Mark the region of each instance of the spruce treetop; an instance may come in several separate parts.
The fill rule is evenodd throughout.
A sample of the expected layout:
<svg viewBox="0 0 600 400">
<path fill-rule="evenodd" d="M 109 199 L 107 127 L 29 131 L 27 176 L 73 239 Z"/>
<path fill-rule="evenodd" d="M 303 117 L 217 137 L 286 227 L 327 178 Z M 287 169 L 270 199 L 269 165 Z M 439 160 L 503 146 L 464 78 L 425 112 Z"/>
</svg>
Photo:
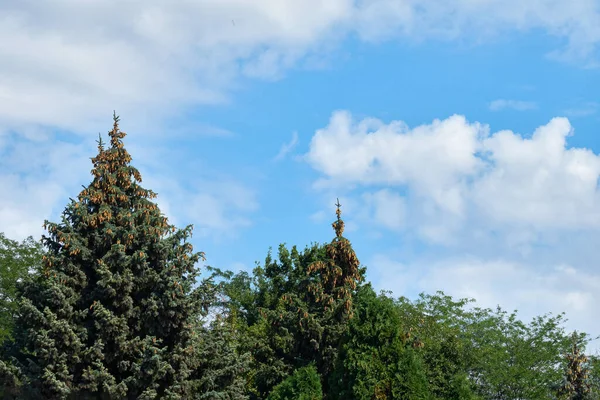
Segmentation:
<svg viewBox="0 0 600 400">
<path fill-rule="evenodd" d="M 344 223 L 342 219 L 341 218 L 341 204 L 339 203 L 339 199 L 337 199 L 336 204 L 336 213 L 337 219 L 332 225 L 336 234 L 337 239 L 342 238 L 342 237 L 344 229 Z"/>
<path fill-rule="evenodd" d="M 309 286 L 309 290 L 314 294 L 318 302 L 322 302 L 326 308 L 335 308 L 334 303 L 341 303 L 344 310 L 350 317 L 352 314 L 352 293 L 364 278 L 360 263 L 353 249 L 349 240 L 343 237 L 343 233 L 345 224 L 341 217 L 341 205 L 337 198 L 336 207 L 336 221 L 332 223 L 336 236 L 331 243 L 326 246 L 326 251 L 327 261 L 318 261 L 310 265 L 308 269 L 308 274 L 315 273 L 320 276 L 320 283 Z"/>
</svg>

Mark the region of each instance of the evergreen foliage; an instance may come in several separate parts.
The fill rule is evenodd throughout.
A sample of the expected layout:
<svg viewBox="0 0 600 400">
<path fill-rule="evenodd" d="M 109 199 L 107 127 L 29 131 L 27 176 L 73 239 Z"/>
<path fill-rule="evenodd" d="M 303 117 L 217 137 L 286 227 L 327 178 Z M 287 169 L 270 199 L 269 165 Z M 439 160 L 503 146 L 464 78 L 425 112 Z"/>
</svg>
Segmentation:
<svg viewBox="0 0 600 400">
<path fill-rule="evenodd" d="M 17 323 L 18 334 L 13 364 L 21 369 L 24 387 L 21 396 L 32 398 L 103 398 L 178 399 L 184 397 L 185 383 L 190 373 L 192 350 L 193 323 L 200 311 L 202 287 L 193 289 L 197 272 L 195 265 L 204 254 L 192 252 L 192 246 L 187 241 L 191 234 L 191 226 L 179 230 L 170 224 L 152 200 L 157 195 L 139 185 L 142 179 L 138 170 L 130 165 L 131 157 L 123 146 L 124 133 L 118 129 L 118 117 L 114 116 L 113 129 L 109 132 L 110 146 L 106 149 L 100 137 L 97 155 L 93 158 L 92 181 L 65 209 L 60 223 L 44 223 L 49 235 L 42 238 L 46 250 L 40 276 L 25 282 Z"/>
<path fill-rule="evenodd" d="M 262 398 L 296 369 L 314 364 L 321 377 L 324 393 L 339 349 L 339 343 L 353 312 L 352 297 L 364 277 L 365 270 L 361 267 L 349 241 L 342 236 L 344 227 L 339 202 L 336 211 L 337 219 L 332 225 L 337 236 L 327 245 L 312 245 L 300 253 L 295 246 L 289 251 L 283 244 L 279 246 L 278 259 L 274 261 L 270 251 L 263 267 L 257 266 L 251 279 L 245 272 L 231 277 L 224 290 L 230 299 L 231 313 L 242 316 L 248 344 L 244 349 L 252 353 L 253 359 L 251 385 L 255 389 L 254 398 Z"/>
<path fill-rule="evenodd" d="M 325 257 L 324 246 L 314 245 L 300 252 L 294 246 L 290 251 L 281 244 L 277 260 L 272 259 L 270 251 L 267 256 L 264 267 L 257 266 L 252 280 L 246 279 L 243 274 L 234 277 L 231 284 L 226 285 L 225 293 L 231 300 L 231 308 L 230 315 L 240 315 L 240 329 L 247 336 L 241 351 L 249 351 L 252 355 L 252 365 L 249 385 L 253 388 L 253 398 L 264 399 L 272 389 L 276 385 L 293 373 L 295 369 L 307 366 L 315 361 L 316 353 L 323 329 L 306 296 L 307 288 L 312 278 L 307 275 L 308 268 L 312 263 Z"/>
<path fill-rule="evenodd" d="M 222 319 L 221 315 L 217 315 L 215 320 L 207 327 L 198 324 L 196 339 L 193 344 L 194 349 L 193 366 L 192 374 L 189 378 L 188 389 L 186 398 L 197 400 L 244 400 L 248 399 L 244 377 L 249 371 L 250 358 L 248 353 L 240 354 L 238 350 L 239 346 L 239 335 L 232 325 Z"/>
</svg>

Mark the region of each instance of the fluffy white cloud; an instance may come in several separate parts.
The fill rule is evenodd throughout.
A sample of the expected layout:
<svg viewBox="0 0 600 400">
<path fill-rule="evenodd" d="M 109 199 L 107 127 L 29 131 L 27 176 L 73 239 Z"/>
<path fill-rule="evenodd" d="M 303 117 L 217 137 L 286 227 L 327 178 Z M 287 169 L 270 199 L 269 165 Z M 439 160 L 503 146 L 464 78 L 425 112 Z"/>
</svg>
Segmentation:
<svg viewBox="0 0 600 400">
<path fill-rule="evenodd" d="M 404 122 L 394 121 L 387 124 L 371 118 L 356 122 L 348 112 L 340 111 L 332 115 L 329 125 L 315 132 L 305 159 L 325 177 L 316 183 L 319 188 L 334 185 L 357 185 L 367 188 L 385 186 L 387 196 L 394 196 L 394 190 L 402 190 L 406 193 L 401 200 L 390 198 L 376 203 L 374 214 L 368 217 L 386 227 L 399 227 L 398 221 L 403 219 L 405 228 L 417 229 L 427 239 L 440 242 L 456 240 L 458 233 L 478 235 L 499 230 L 506 234 L 506 240 L 526 241 L 532 235 L 560 230 L 600 229 L 600 199 L 597 184 L 600 173 L 600 157 L 587 149 L 566 147 L 566 139 L 573 131 L 567 118 L 556 118 L 536 130 L 531 137 L 523 137 L 510 131 L 491 133 L 486 125 L 468 122 L 463 116 L 454 116 L 410 129 Z"/>
<path fill-rule="evenodd" d="M 353 8 L 347 0 L 294 2 L 262 1 L 250 3 L 239 0 L 211 1 L 178 1 L 167 4 L 156 1 L 130 2 L 126 4 L 113 0 L 86 2 L 65 0 L 58 2 L 35 2 L 3 3 L 0 7 L 0 78 L 0 124 L 19 126 L 28 123 L 58 126 L 77 131 L 95 123 L 114 107 L 132 120 L 151 119 L 155 122 L 178 113 L 187 105 L 226 101 L 226 92 L 240 75 L 272 77 L 291 65 L 309 49 L 318 50 L 320 43 L 328 41 L 337 22 L 346 19 Z"/>
<path fill-rule="evenodd" d="M 483 141 L 483 148 L 487 153 L 489 168 L 478 177 L 473 186 L 472 196 L 479 209 L 485 212 L 486 216 L 497 224 L 516 224 L 540 229 L 569 228 L 600 228 L 600 201 L 598 187 L 598 179 L 600 175 L 600 157 L 589 150 L 582 148 L 566 148 L 566 138 L 571 132 L 571 127 L 567 119 L 555 118 L 548 124 L 537 129 L 531 139 L 525 139 L 508 131 L 499 132 Z"/>
</svg>

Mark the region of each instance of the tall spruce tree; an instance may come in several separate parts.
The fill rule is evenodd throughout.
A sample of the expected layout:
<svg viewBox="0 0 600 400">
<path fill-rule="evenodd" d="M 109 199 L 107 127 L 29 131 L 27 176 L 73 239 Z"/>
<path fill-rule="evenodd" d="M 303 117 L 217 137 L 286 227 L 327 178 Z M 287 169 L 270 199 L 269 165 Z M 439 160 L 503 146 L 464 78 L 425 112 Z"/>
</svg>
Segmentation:
<svg viewBox="0 0 600 400">
<path fill-rule="evenodd" d="M 48 252 L 44 257 L 41 275 L 24 284 L 17 329 L 19 333 L 12 365 L 1 363 L 0 368 L 5 382 L 13 385 L 22 384 L 22 388 L 11 388 L 18 398 L 79 399 L 170 399 L 191 398 L 185 391 L 194 353 L 191 346 L 196 316 L 202 307 L 201 287 L 193 288 L 198 272 L 195 264 L 205 255 L 195 252 L 187 241 L 193 228 L 175 229 L 152 200 L 157 194 L 140 186 L 142 179 L 138 170 L 131 165 L 131 157 L 123 146 L 124 132 L 120 131 L 118 118 L 115 114 L 113 129 L 109 132 L 110 146 L 106 148 L 100 137 L 98 144 L 98 155 L 93 158 L 92 181 L 65 209 L 60 223 L 44 222 L 48 235 L 41 238 Z M 17 377 L 8 376 L 16 371 L 16 367 L 20 370 Z"/>
<path fill-rule="evenodd" d="M 353 297 L 360 283 L 364 280 L 365 268 L 362 268 L 349 240 L 343 236 L 345 224 L 341 218 L 341 205 L 338 200 L 336 204 L 336 221 L 332 223 L 336 237 L 326 247 L 326 259 L 317 261 L 311 264 L 308 269 L 308 274 L 316 277 L 308 286 L 308 291 L 312 297 L 311 305 L 323 329 L 321 339 L 318 345 L 317 367 L 323 378 L 324 392 L 327 393 L 328 378 L 333 369 L 337 355 L 341 338 L 347 327 L 347 323 L 353 314 Z"/>
</svg>

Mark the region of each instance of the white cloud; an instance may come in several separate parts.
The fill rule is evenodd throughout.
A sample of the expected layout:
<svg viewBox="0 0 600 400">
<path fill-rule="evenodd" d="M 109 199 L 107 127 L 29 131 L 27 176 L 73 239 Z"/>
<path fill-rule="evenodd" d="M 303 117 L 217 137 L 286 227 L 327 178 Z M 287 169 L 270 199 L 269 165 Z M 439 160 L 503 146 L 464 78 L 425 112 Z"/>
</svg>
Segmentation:
<svg viewBox="0 0 600 400">
<path fill-rule="evenodd" d="M 288 69 L 305 61 L 318 64 L 319 55 L 330 57 L 336 43 L 353 32 L 366 41 L 403 37 L 410 40 L 491 38 L 503 32 L 539 29 L 567 40 L 567 45 L 559 51 L 563 57 L 579 63 L 593 59 L 600 40 L 599 11 L 595 0 L 564 2 L 552 0 L 475 2 L 471 0 L 443 1 L 436 0 L 399 2 L 395 0 L 274 1 L 208 0 L 161 2 L 154 0 L 123 3 L 113 0 L 86 2 L 63 0 L 59 2 L 4 2 L 0 7 L 0 126 L 22 129 L 26 125 L 54 126 L 81 132 L 103 120 L 108 111 L 116 109 L 136 124 L 145 121 L 149 128 L 186 108 L 198 104 L 225 102 L 240 77 L 278 79 Z"/>
<path fill-rule="evenodd" d="M 281 146 L 280 150 L 273 160 L 278 161 L 279 161 L 286 157 L 297 145 L 298 143 L 298 136 L 297 132 L 293 132 L 292 138 L 290 142 L 286 143 L 285 143 Z"/>
<path fill-rule="evenodd" d="M 370 216 L 380 225 L 392 230 L 400 230 L 405 226 L 407 209 L 405 198 L 387 189 L 383 189 L 373 193 L 364 193 L 363 198 Z M 372 216 L 371 213 L 371 207 L 372 209 Z"/>
<path fill-rule="evenodd" d="M 489 109 L 492 111 L 499 111 L 505 109 L 511 109 L 519 111 L 524 111 L 537 109 L 537 106 L 536 102 L 515 100 L 498 99 L 490 102 Z"/>
<path fill-rule="evenodd" d="M 523 31 L 540 28 L 552 35 L 567 39 L 568 45 L 564 48 L 553 51 L 550 55 L 555 58 L 572 61 L 577 60 L 591 61 L 600 39 L 600 26 L 597 22 L 599 13 L 598 4 L 596 0 L 581 0 L 568 3 L 554 0 L 512 1 L 491 0 L 485 1 L 462 0 L 450 1 L 433 0 L 400 2 L 392 0 L 364 0 L 358 2 L 358 32 L 364 39 L 379 39 L 402 35 L 420 39 L 432 37 L 447 40 L 463 39 L 466 37 L 479 42 L 493 38 L 502 33 L 513 31 Z"/>
<path fill-rule="evenodd" d="M 524 139 L 509 131 L 499 132 L 483 141 L 484 149 L 488 152 L 490 169 L 477 180 L 473 189 L 473 198 L 480 209 L 486 211 L 487 216 L 497 224 L 507 223 L 535 227 L 539 229 L 567 228 L 571 229 L 600 228 L 600 199 L 597 185 L 600 174 L 600 157 L 589 150 L 581 148 L 566 148 L 566 138 L 571 132 L 571 127 L 567 119 L 555 118 L 548 124 L 537 129 L 531 139 Z"/>
<path fill-rule="evenodd" d="M 453 183 L 457 176 L 474 173 L 479 162 L 473 155 L 479 144 L 477 136 L 485 132 L 478 124 L 469 125 L 463 116 L 454 116 L 443 121 L 436 120 L 430 125 L 423 125 L 411 130 L 402 121 L 394 121 L 387 125 L 375 118 L 367 118 L 354 125 L 350 113 L 344 111 L 334 112 L 327 127 L 316 132 L 310 144 L 310 151 L 306 157 L 312 166 L 332 179 L 350 182 L 404 184 L 413 182 L 422 190 Z M 414 168 L 416 165 L 428 168 Z"/>
<path fill-rule="evenodd" d="M 573 132 L 567 118 L 555 118 L 535 131 L 529 139 L 509 131 L 490 133 L 488 127 L 479 123 L 470 123 L 462 116 L 454 116 L 410 129 L 402 121 L 393 121 L 388 124 L 369 118 L 355 122 L 349 113 L 341 111 L 333 114 L 328 126 L 315 132 L 305 159 L 324 176 L 316 185 L 321 188 L 354 185 L 370 193 L 382 186 L 387 188 L 386 194 L 394 196 L 394 191 L 405 191 L 400 205 L 391 208 L 390 201 L 375 203 L 378 208 L 385 206 L 385 210 L 376 212 L 371 220 L 385 226 L 395 219 L 406 221 L 402 226 L 416 230 L 425 238 L 437 242 L 451 242 L 499 231 L 505 233 L 505 240 L 527 239 L 536 235 L 565 230 L 600 229 L 600 198 L 597 183 L 600 176 L 600 157 L 585 148 L 566 148 L 566 137 Z M 386 215 L 386 222 L 376 215 Z"/>
<path fill-rule="evenodd" d="M 293 64 L 310 49 L 318 51 L 321 42 L 327 42 L 337 22 L 347 18 L 351 10 L 349 1 L 339 0 L 325 3 L 316 1 L 292 2 L 259 1 L 251 4 L 240 0 L 210 1 L 179 1 L 166 4 L 155 1 L 123 3 L 109 0 L 86 3 L 66 0 L 59 2 L 4 4 L 0 6 L 0 60 L 0 123 L 4 125 L 42 124 L 74 130 L 82 130 L 98 122 L 114 108 L 134 121 L 150 118 L 155 122 L 177 114 L 184 106 L 227 101 L 227 92 L 240 76 L 273 77 Z"/>
</svg>

